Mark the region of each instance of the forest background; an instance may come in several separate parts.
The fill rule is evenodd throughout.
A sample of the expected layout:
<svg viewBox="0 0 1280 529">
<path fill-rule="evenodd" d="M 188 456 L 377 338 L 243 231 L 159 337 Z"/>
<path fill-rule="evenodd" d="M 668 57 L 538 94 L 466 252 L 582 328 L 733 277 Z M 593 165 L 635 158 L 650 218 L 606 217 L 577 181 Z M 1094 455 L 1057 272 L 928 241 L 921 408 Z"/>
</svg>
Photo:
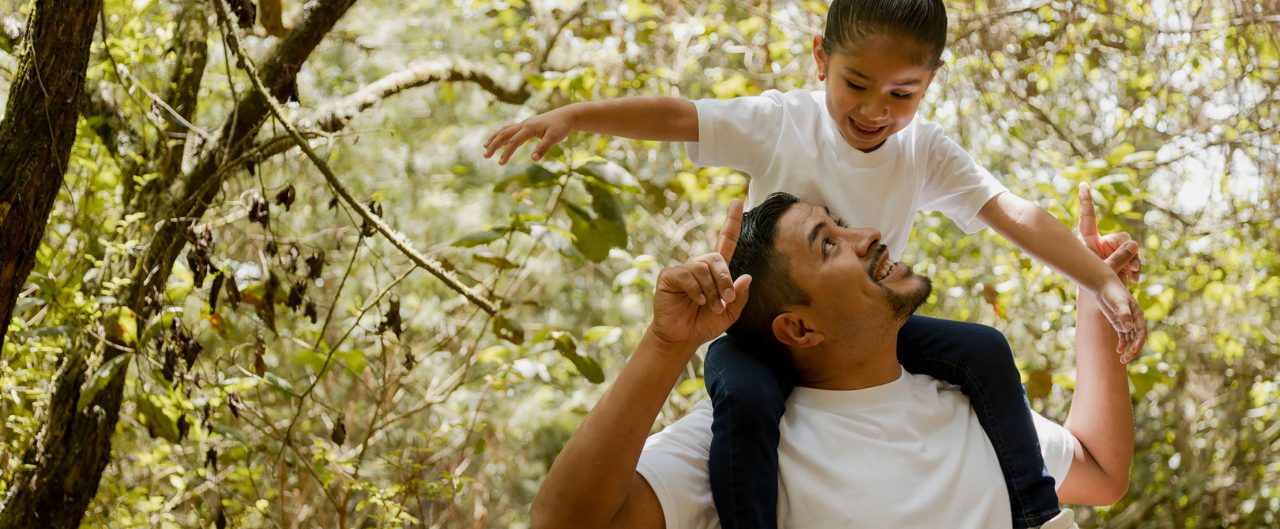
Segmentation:
<svg viewBox="0 0 1280 529">
<path fill-rule="evenodd" d="M 481 158 L 483 140 L 501 125 L 574 101 L 645 93 L 720 98 L 818 85 L 810 45 L 827 9 L 823 1 L 421 0 L 203 1 L 185 0 L 1 0 L 0 97 L 10 99 L 4 123 L 28 121 L 29 136 L 2 129 L 0 203 L 27 189 L 49 189 L 47 221 L 35 224 L 29 274 L 12 280 L 0 365 L 0 527 L 527 527 L 530 501 L 556 453 L 622 365 L 645 326 L 658 269 L 707 250 L 729 200 L 744 196 L 746 179 L 733 171 L 692 167 L 681 146 L 576 134 L 539 164 L 521 150 L 509 168 Z M 1130 368 L 1138 447 L 1129 494 L 1114 507 L 1076 510 L 1085 527 L 1274 527 L 1280 524 L 1280 324 L 1280 113 L 1280 1 L 991 0 L 948 3 L 951 22 L 945 65 L 920 108 L 1016 193 L 1036 201 L 1074 227 L 1079 181 L 1095 187 L 1104 231 L 1127 230 L 1142 243 L 1145 265 L 1136 293 L 1152 328 L 1146 350 Z M 939 215 L 921 216 L 904 259 L 936 281 L 924 314 L 996 325 L 1014 345 L 1034 408 L 1062 420 L 1072 388 L 1073 286 L 987 232 L 967 236 Z M 30 57 L 45 59 L 83 47 L 82 87 L 65 105 L 23 104 L 22 94 L 49 94 L 54 72 L 77 84 L 74 66 L 32 75 Z M 677 418 L 705 394 L 696 357 L 654 428 Z M 44 133 L 67 140 L 56 174 L 27 181 L 11 162 L 60 148 L 37 138 Z M 31 32 L 33 12 L 80 28 Z M 0 249 L 0 271 L 24 258 L 19 245 Z M 0 233 L 24 218 L 0 208 Z"/>
</svg>

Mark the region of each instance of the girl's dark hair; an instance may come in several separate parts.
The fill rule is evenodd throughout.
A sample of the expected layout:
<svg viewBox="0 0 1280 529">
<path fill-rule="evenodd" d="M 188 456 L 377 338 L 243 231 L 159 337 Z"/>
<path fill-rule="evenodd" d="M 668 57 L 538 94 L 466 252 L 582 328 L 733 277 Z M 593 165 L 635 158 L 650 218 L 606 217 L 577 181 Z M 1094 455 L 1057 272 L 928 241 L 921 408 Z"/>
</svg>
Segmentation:
<svg viewBox="0 0 1280 529">
<path fill-rule="evenodd" d="M 828 12 L 823 40 L 823 50 L 828 57 L 837 52 L 850 50 L 869 37 L 880 34 L 896 37 L 908 37 L 914 39 L 922 49 L 916 60 L 932 69 L 937 69 L 941 64 L 941 55 L 946 43 L 947 19 L 945 6 L 941 0 L 833 0 Z"/>
<path fill-rule="evenodd" d="M 786 307 L 808 304 L 812 298 L 795 284 L 790 275 L 787 256 L 779 254 L 775 251 L 776 230 L 779 220 L 791 206 L 798 202 L 796 196 L 776 191 L 744 215 L 740 234 L 734 254 L 729 266 L 734 279 L 744 274 L 752 275 L 750 295 L 742 313 L 728 331 L 734 338 L 762 346 L 782 347 L 772 333 L 772 322 Z"/>
</svg>

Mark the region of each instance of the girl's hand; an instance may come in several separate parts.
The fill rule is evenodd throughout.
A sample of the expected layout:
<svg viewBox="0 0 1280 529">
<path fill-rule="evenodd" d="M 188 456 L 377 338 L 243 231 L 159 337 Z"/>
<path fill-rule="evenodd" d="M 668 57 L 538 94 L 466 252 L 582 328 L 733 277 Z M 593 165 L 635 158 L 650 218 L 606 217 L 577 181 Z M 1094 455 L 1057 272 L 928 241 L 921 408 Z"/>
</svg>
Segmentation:
<svg viewBox="0 0 1280 529">
<path fill-rule="evenodd" d="M 1128 282 L 1137 280 L 1140 273 L 1141 261 L 1137 245 L 1126 232 L 1100 236 L 1097 227 L 1095 208 L 1088 184 L 1082 183 L 1079 188 L 1080 206 L 1078 233 L 1083 243 L 1100 258 L 1107 262 L 1117 273 L 1117 277 L 1109 279 L 1096 293 L 1101 311 L 1117 332 L 1119 339 L 1117 351 L 1121 356 L 1121 362 L 1127 364 L 1137 356 L 1145 342 L 1147 334 L 1147 325 L 1141 308 L 1127 287 Z"/>
<path fill-rule="evenodd" d="M 484 158 L 490 158 L 497 150 L 504 149 L 499 161 L 499 165 L 505 165 L 515 151 L 526 142 L 535 137 L 540 139 L 531 156 L 534 161 L 540 160 L 550 147 L 565 139 L 572 128 L 572 113 L 566 108 L 559 108 L 504 127 L 492 135 L 484 144 L 485 149 Z"/>
</svg>

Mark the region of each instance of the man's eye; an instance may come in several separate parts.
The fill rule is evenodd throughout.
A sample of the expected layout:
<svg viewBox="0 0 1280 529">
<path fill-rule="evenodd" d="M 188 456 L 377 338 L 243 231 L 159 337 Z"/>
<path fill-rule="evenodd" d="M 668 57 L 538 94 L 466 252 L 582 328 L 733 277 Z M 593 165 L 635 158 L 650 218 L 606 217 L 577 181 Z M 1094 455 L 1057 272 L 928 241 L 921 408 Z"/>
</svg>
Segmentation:
<svg viewBox="0 0 1280 529">
<path fill-rule="evenodd" d="M 836 245 L 833 241 L 828 239 L 823 241 L 823 247 L 824 255 L 829 255 L 834 249 Z"/>
</svg>

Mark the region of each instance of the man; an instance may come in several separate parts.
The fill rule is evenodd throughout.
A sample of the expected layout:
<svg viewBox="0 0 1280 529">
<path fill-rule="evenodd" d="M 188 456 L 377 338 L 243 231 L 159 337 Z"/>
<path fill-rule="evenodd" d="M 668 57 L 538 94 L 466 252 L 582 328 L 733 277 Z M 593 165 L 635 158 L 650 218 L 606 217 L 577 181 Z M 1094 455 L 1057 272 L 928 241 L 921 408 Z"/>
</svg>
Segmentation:
<svg viewBox="0 0 1280 529">
<path fill-rule="evenodd" d="M 963 394 L 926 377 L 906 373 L 896 359 L 897 328 L 928 296 L 930 283 L 901 263 L 891 263 L 875 229 L 847 229 L 823 207 L 799 202 L 789 195 L 774 194 L 743 220 L 740 203 L 735 202 L 714 252 L 661 272 L 654 300 L 654 318 L 630 361 L 559 455 L 534 503 L 534 527 L 716 527 L 706 465 L 712 412 L 706 403 L 646 443 L 650 427 L 696 347 L 729 329 L 734 338 L 777 344 L 798 379 L 780 430 L 779 522 L 782 527 L 1010 527 L 1008 496 L 990 443 Z M 1080 292 L 1077 334 L 1077 386 L 1065 428 L 1040 419 L 1037 425 L 1046 463 L 1059 484 L 1059 498 L 1068 503 L 1109 505 L 1124 495 L 1133 446 L 1132 418 L 1126 373 L 1113 356 L 1117 338 L 1091 295 Z M 1137 258 L 1137 245 L 1121 234 L 1098 239 L 1087 188 L 1082 188 L 1082 237 L 1117 271 Z"/>
</svg>

